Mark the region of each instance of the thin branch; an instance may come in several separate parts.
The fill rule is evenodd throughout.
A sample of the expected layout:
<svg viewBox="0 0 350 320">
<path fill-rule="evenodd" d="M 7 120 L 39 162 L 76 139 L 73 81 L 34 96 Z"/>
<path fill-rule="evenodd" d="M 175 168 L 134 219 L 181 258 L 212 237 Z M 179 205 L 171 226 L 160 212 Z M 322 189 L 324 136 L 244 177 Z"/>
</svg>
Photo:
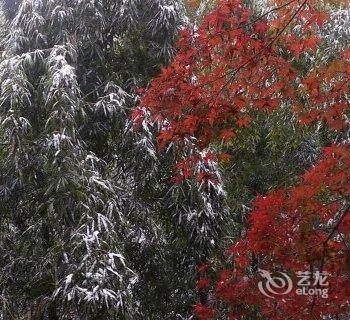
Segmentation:
<svg viewBox="0 0 350 320">
<path fill-rule="evenodd" d="M 252 23 L 255 23 L 263 18 L 269 14 L 273 12 L 281 9 L 298 0 L 292 0 L 288 2 L 281 5 L 282 6 L 275 7 L 268 11 L 263 14 L 254 20 Z"/>
<path fill-rule="evenodd" d="M 219 96 L 222 92 L 230 83 L 233 79 L 234 76 L 242 69 L 248 65 L 252 62 L 258 57 L 277 40 L 287 28 L 298 14 L 299 14 L 307 3 L 308 0 L 304 0 L 303 2 L 294 13 L 290 18 L 284 27 L 272 38 L 270 42 L 257 52 L 254 56 L 250 58 L 244 63 L 235 70 L 231 71 L 216 79 L 213 82 L 223 78 L 229 75 L 230 76 L 229 78 L 221 88 L 213 102 L 214 103 L 216 102 Z M 207 85 L 209 83 L 207 83 L 203 85 Z"/>
</svg>

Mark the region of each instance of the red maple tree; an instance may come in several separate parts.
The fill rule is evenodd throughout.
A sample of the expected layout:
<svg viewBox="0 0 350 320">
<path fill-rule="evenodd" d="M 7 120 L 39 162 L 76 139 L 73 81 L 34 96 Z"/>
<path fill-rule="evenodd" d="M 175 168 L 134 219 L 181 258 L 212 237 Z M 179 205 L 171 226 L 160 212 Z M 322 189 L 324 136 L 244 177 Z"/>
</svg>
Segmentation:
<svg viewBox="0 0 350 320">
<path fill-rule="evenodd" d="M 216 286 L 216 296 L 229 304 L 231 319 L 238 319 L 241 314 L 249 314 L 253 305 L 258 305 L 262 314 L 269 319 L 320 319 L 324 316 L 345 314 L 350 311 L 349 299 L 350 293 L 350 201 L 350 154 L 348 146 L 333 146 L 325 148 L 323 157 L 318 164 L 303 175 L 299 186 L 276 190 L 265 197 L 260 196 L 255 200 L 254 209 L 250 216 L 250 226 L 246 233 L 246 237 L 230 248 L 229 252 L 233 257 L 232 269 L 223 271 Z M 298 272 L 309 273 L 312 283 L 318 279 L 311 279 L 316 274 L 327 274 L 327 287 L 319 287 L 309 284 L 306 289 L 327 289 L 327 296 L 301 294 L 294 290 L 285 295 L 274 295 L 268 299 L 258 289 L 258 282 L 263 280 L 261 273 L 257 272 L 257 267 L 265 270 L 286 272 L 296 285 Z"/>
<path fill-rule="evenodd" d="M 227 0 L 221 2 L 217 9 L 206 17 L 198 30 L 192 31 L 185 28 L 177 45 L 179 51 L 171 65 L 163 68 L 160 75 L 154 79 L 142 99 L 142 105 L 151 110 L 157 119 L 167 119 L 168 123 L 163 128 L 158 138 L 161 146 L 174 141 L 181 143 L 185 137 L 194 136 L 198 137 L 198 145 L 202 147 L 217 139 L 228 140 L 234 138 L 237 127 L 248 125 L 250 120 L 249 113 L 250 109 L 271 110 L 286 104 L 293 108 L 299 114 L 302 123 L 309 123 L 315 120 L 325 119 L 330 126 L 336 129 L 342 129 L 346 124 L 341 115 L 348 106 L 344 93 L 348 88 L 350 69 L 349 59 L 350 50 L 340 53 L 339 58 L 329 62 L 321 62 L 304 75 L 296 62 L 308 52 L 316 51 L 319 41 L 317 32 L 327 16 L 324 12 L 315 9 L 315 1 L 301 1 L 293 0 L 271 10 L 276 15 L 267 21 L 265 15 L 256 18 L 251 11 L 243 5 L 241 0 Z"/>
<path fill-rule="evenodd" d="M 292 0 L 287 2 L 277 1 L 275 7 L 259 17 L 239 0 L 223 0 L 211 14 L 207 15 L 198 30 L 184 30 L 178 43 L 178 52 L 173 62 L 162 70 L 160 75 L 152 81 L 142 98 L 141 108 L 134 111 L 135 122 L 141 117 L 143 108 L 147 108 L 156 120 L 164 122 L 158 140 L 161 148 L 172 142 L 181 147 L 192 137 L 196 138 L 193 143 L 196 148 L 202 149 L 217 141 L 225 143 L 236 137 L 237 128 L 249 126 L 255 110 L 269 112 L 277 108 L 291 108 L 298 117 L 300 124 L 309 125 L 316 121 L 323 121 L 333 130 L 340 131 L 350 125 L 345 115 L 349 112 L 350 49 L 334 54 L 334 58 L 313 62 L 311 68 L 300 68 L 300 61 L 316 52 L 322 42 L 319 31 L 327 17 L 326 13 L 320 10 L 316 0 Z M 276 190 L 265 197 L 259 196 L 250 215 L 250 224 L 245 237 L 228 251 L 233 256 L 232 269 L 225 270 L 220 274 L 213 295 L 227 304 L 227 314 L 230 319 L 238 319 L 251 313 L 254 306 L 258 306 L 261 314 L 268 319 L 319 319 L 323 316 L 350 313 L 350 287 L 349 283 L 350 263 L 350 208 L 350 160 L 349 145 L 334 145 L 324 149 L 323 158 L 301 177 L 300 184 L 292 188 Z M 258 282 L 262 280 L 258 268 L 273 271 L 284 271 L 295 281 L 298 272 L 329 272 L 329 293 L 327 298 L 315 295 L 300 295 L 294 291 L 268 299 L 258 291 Z M 193 165 L 200 159 L 197 155 L 178 163 L 176 167 L 182 179 L 191 177 Z M 212 319 L 215 314 L 214 309 L 206 305 L 195 305 L 194 312 L 202 319 Z M 206 277 L 198 282 L 199 289 L 206 289 L 211 283 Z M 200 179 L 212 177 L 196 176 Z"/>
</svg>

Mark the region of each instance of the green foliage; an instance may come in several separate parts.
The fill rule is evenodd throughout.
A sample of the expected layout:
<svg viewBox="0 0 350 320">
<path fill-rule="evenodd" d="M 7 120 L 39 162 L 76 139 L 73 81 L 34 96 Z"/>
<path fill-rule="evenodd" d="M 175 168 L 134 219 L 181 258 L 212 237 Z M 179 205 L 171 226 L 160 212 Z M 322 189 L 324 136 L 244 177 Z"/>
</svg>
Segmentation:
<svg viewBox="0 0 350 320">
<path fill-rule="evenodd" d="M 188 315 L 195 300 L 195 265 L 216 246 L 221 218 L 222 195 L 215 188 L 194 182 L 189 185 L 173 186 L 171 182 L 173 164 L 183 156 L 173 148 L 163 153 L 158 153 L 155 136 L 161 124 L 145 118 L 139 131 L 135 129 L 130 119 L 130 109 L 139 101 L 135 89 L 141 85 L 145 85 L 172 56 L 174 39 L 186 20 L 183 4 L 177 1 L 74 1 L 26 0 L 18 6 L 9 7 L 3 2 L 9 33 L 1 39 L 4 50 L 0 74 L 1 87 L 0 102 L 0 133 L 2 142 L 0 148 L 0 201 L 1 215 L 0 236 L 1 269 L 5 271 L 0 276 L 0 318 L 20 318 L 26 316 L 36 319 L 169 319 Z"/>
<path fill-rule="evenodd" d="M 216 173 L 219 184 L 189 180 L 177 185 L 172 183 L 173 165 L 191 155 L 191 144 L 180 152 L 173 144 L 165 151 L 158 151 L 156 137 L 163 123 L 153 121 L 147 113 L 137 129 L 132 122 L 130 112 L 138 102 L 137 87 L 146 86 L 164 64 L 170 61 L 175 51 L 174 44 L 179 30 L 188 23 L 194 31 L 213 3 L 204 0 L 195 11 L 187 14 L 184 1 L 168 0 L 33 0 L 13 1 L 1 0 L 3 14 L 0 18 L 0 87 L 0 243 L 0 319 L 143 319 L 185 319 L 190 317 L 192 304 L 199 298 L 195 287 L 196 265 L 211 258 L 217 265 L 224 263 L 221 246 L 240 233 L 252 200 L 258 192 L 264 194 L 280 185 L 289 185 L 318 158 L 320 148 L 335 138 L 322 128 L 304 128 L 296 126 L 287 108 L 275 112 L 272 116 L 260 115 L 251 127 L 241 129 L 236 140 L 225 151 L 232 155 L 232 161 L 220 167 L 215 163 L 198 165 Z M 324 59 L 333 53 L 330 48 L 334 36 L 329 25 L 329 44 L 319 56 Z M 348 38 L 341 32 L 339 47 L 344 47 Z M 346 25 L 346 15 L 343 11 L 338 18 Z M 310 68 L 309 61 L 304 61 L 299 68 Z M 338 139 L 346 139 L 346 132 Z"/>
</svg>

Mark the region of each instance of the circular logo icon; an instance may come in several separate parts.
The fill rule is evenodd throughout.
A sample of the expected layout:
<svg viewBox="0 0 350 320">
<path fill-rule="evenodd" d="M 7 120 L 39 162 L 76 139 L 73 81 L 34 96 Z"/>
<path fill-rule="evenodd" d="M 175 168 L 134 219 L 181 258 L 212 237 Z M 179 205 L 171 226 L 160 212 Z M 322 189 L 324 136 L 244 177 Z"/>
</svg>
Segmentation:
<svg viewBox="0 0 350 320">
<path fill-rule="evenodd" d="M 278 272 L 274 275 L 270 272 L 265 270 L 259 269 L 259 273 L 264 279 L 264 281 L 260 281 L 258 284 L 259 289 L 262 294 L 270 298 L 274 298 L 273 295 L 285 295 L 291 292 L 293 285 L 291 278 L 287 274 L 282 272 Z"/>
</svg>

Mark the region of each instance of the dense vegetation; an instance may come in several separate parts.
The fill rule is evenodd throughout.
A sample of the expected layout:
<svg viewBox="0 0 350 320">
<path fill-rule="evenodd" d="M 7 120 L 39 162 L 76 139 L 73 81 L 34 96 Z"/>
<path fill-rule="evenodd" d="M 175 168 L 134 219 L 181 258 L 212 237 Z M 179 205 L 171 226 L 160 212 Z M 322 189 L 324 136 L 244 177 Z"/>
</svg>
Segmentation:
<svg viewBox="0 0 350 320">
<path fill-rule="evenodd" d="M 348 4 L 310 0 L 285 2 L 223 0 L 219 1 L 135 0 L 0 0 L 2 7 L 0 18 L 0 269 L 0 319 L 150 319 L 194 319 L 340 319 L 349 315 L 350 218 L 349 91 L 350 61 L 350 14 Z M 269 301 L 257 290 L 261 275 L 259 269 L 287 272 L 293 278 L 298 271 L 327 271 L 330 275 L 330 297 L 281 296 Z"/>
</svg>

